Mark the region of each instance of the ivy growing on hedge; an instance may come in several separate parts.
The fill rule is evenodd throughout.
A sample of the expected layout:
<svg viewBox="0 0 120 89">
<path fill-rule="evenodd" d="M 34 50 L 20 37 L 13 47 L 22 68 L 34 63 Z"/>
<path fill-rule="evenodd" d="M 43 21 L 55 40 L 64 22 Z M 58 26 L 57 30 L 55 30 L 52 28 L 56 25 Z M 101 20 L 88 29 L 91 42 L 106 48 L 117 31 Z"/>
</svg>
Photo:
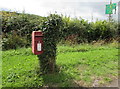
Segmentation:
<svg viewBox="0 0 120 89">
<path fill-rule="evenodd" d="M 43 73 L 51 73 L 49 72 L 53 73 L 55 71 L 56 65 L 56 56 L 57 44 L 59 41 L 61 37 L 61 28 L 63 24 L 62 18 L 58 15 L 52 14 L 50 16 L 46 17 L 45 21 L 43 22 L 41 26 L 41 30 L 43 31 L 43 36 L 44 34 L 43 39 L 43 46 L 44 44 L 43 48 L 43 52 L 44 50 L 43 54 L 39 55 L 38 56 L 40 64 L 41 69 Z"/>
</svg>

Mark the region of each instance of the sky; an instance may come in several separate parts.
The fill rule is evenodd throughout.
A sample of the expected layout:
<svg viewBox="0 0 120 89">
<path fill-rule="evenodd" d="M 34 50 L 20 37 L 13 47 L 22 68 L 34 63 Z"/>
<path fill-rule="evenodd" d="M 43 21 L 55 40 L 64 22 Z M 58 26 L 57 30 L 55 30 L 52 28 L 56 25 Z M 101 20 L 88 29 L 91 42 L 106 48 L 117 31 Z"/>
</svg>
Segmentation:
<svg viewBox="0 0 120 89">
<path fill-rule="evenodd" d="M 106 4 L 109 4 L 110 0 L 0 0 L 0 10 L 14 11 L 21 12 L 25 11 L 25 13 L 34 14 L 42 16 L 47 16 L 51 13 L 63 14 L 64 15 L 72 17 L 72 18 L 77 17 L 79 18 L 80 17 L 87 20 L 91 21 L 95 21 L 96 19 L 100 20 L 104 20 L 108 19 L 108 15 L 106 13 L 105 15 L 105 10 Z M 114 14 L 112 15 L 114 19 L 117 19 L 118 14 Z M 113 3 L 118 3 L 120 0 L 112 0 Z"/>
</svg>

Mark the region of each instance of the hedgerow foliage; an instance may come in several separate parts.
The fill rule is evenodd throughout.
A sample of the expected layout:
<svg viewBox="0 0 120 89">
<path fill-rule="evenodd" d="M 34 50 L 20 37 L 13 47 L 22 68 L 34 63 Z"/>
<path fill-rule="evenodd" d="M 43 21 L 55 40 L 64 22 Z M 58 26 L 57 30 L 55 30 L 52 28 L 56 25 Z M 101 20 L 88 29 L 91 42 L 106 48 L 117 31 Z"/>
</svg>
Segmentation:
<svg viewBox="0 0 120 89">
<path fill-rule="evenodd" d="M 104 40 L 117 37 L 118 27 L 116 22 L 115 21 L 111 21 L 111 22 L 105 20 L 103 21 L 98 21 L 89 23 L 89 22 L 81 18 L 73 18 L 61 16 L 55 14 L 51 14 L 47 17 L 41 17 L 39 16 L 26 14 L 22 13 L 22 14 L 14 12 L 10 12 L 2 11 L 0 14 L 2 14 L 2 40 L 2 45 L 3 49 L 14 49 L 18 47 L 29 46 L 31 45 L 31 35 L 32 31 L 35 31 L 42 30 L 44 36 L 43 37 L 43 54 L 39 55 L 38 56 L 40 64 L 41 69 L 43 73 L 52 73 L 54 72 L 56 67 L 55 63 L 56 57 L 57 43 L 61 41 L 65 42 L 66 40 L 73 44 L 79 44 L 85 42 L 90 42 L 100 40 Z"/>
<path fill-rule="evenodd" d="M 59 15 L 51 14 L 50 16 L 46 17 L 45 21 L 43 22 L 41 26 L 41 30 L 42 30 L 44 35 L 43 38 L 43 42 L 44 46 L 43 47 L 43 52 L 44 50 L 43 54 L 39 55 L 38 56 L 38 57 L 40 61 L 40 65 L 43 73 L 51 73 L 49 72 L 53 73 L 55 70 L 56 64 L 55 66 L 56 52 L 57 48 L 57 44 L 59 41 L 61 37 L 60 34 L 61 36 L 61 31 L 63 23 L 62 19 Z"/>
<path fill-rule="evenodd" d="M 90 22 L 90 24 L 88 21 L 81 18 L 80 19 L 76 18 L 71 19 L 70 17 L 63 17 L 64 23 L 64 27 L 63 25 L 64 29 L 63 30 L 64 32 L 63 33 L 65 41 L 67 36 L 68 37 L 74 34 L 76 38 L 77 43 L 88 42 L 90 42 L 100 40 L 104 40 L 117 37 L 118 36 L 117 31 L 118 33 L 118 25 L 116 21 L 112 20 L 111 22 L 104 20 L 102 22 L 102 20 L 94 22 Z"/>
<path fill-rule="evenodd" d="M 22 13 L 22 14 L 14 12 L 10 12 L 2 11 L 1 13 L 0 11 L 0 15 L 2 15 L 2 46 L 3 50 L 6 49 L 14 49 L 18 47 L 29 46 L 31 45 L 31 34 L 33 30 L 37 30 L 41 28 L 39 28 L 40 26 L 40 24 L 44 18 L 39 16 L 26 14 Z"/>
<path fill-rule="evenodd" d="M 58 35 L 61 39 L 64 44 L 67 40 L 70 43 L 75 44 L 79 44 L 85 42 L 90 42 L 100 40 L 104 40 L 112 38 L 114 38 L 119 35 L 117 35 L 118 29 L 117 22 L 113 21 L 110 22 L 105 20 L 104 21 L 88 22 L 88 21 L 81 18 L 72 18 L 64 16 L 59 16 L 62 18 L 62 22 L 63 24 L 61 25 L 62 27 L 59 33 L 61 33 L 60 36 L 57 32 L 56 39 Z M 45 17 L 37 16 L 38 15 L 33 15 L 22 13 L 21 14 L 16 12 L 11 12 L 1 11 L 0 13 L 2 16 L 2 40 L 2 46 L 3 50 L 10 49 L 14 49 L 18 47 L 29 46 L 31 45 L 31 35 L 32 31 L 42 30 L 43 24 L 41 23 L 45 22 Z M 51 29 L 57 29 L 52 25 L 48 27 Z M 51 32 L 50 36 L 56 32 Z M 49 25 L 45 24 L 44 27 L 46 27 Z M 49 20 L 52 18 L 48 18 Z M 54 19 L 53 22 L 51 23 L 54 23 Z"/>
</svg>

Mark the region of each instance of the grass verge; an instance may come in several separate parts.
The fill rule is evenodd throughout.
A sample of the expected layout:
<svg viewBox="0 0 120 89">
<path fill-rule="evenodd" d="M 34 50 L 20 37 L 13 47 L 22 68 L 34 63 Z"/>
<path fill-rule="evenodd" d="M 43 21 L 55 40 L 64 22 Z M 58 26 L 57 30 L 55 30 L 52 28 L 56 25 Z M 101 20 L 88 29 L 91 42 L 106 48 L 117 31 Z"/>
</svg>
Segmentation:
<svg viewBox="0 0 120 89">
<path fill-rule="evenodd" d="M 2 62 L 3 60 L 2 67 L 2 83 L 3 87 L 34 87 L 47 86 L 62 87 L 85 86 L 89 87 L 90 86 L 103 86 L 110 83 L 113 80 L 118 77 L 118 47 L 117 45 L 112 43 L 113 44 L 108 44 L 100 46 L 96 45 L 92 45 L 88 44 L 72 46 L 58 45 L 57 54 L 57 58 L 56 62 L 59 68 L 59 72 L 53 73 L 55 74 L 40 75 L 38 67 L 38 61 L 37 56 L 33 55 L 31 51 L 31 48 L 20 48 L 22 49 L 3 51 L 2 54 Z"/>
</svg>

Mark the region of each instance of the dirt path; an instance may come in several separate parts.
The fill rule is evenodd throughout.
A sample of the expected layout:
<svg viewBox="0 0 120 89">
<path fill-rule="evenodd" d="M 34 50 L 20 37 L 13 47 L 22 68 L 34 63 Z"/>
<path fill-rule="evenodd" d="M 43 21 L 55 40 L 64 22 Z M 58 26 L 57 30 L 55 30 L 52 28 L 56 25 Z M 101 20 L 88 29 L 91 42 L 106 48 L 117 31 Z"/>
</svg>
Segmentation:
<svg viewBox="0 0 120 89">
<path fill-rule="evenodd" d="M 119 87 L 120 89 L 120 87 L 118 83 L 118 79 L 117 79 L 113 81 L 112 81 L 108 87 Z M 119 80 L 120 82 L 120 79 Z"/>
</svg>

